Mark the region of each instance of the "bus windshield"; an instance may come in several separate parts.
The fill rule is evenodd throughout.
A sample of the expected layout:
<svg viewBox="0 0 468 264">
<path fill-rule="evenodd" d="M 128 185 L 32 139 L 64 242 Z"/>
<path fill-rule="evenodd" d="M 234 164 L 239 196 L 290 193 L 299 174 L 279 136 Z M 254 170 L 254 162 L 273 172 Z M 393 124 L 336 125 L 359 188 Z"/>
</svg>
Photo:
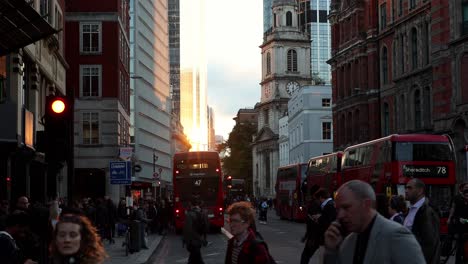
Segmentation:
<svg viewBox="0 0 468 264">
<path fill-rule="evenodd" d="M 453 159 L 452 151 L 449 143 L 445 142 L 396 142 L 394 155 L 396 161 L 452 161 Z"/>
<path fill-rule="evenodd" d="M 201 177 L 187 178 L 176 178 L 176 183 L 180 197 L 180 200 L 185 208 L 190 205 L 190 201 L 194 195 L 199 195 L 201 200 L 203 202 L 202 206 L 215 206 L 217 199 L 219 179 L 218 177 Z"/>
</svg>

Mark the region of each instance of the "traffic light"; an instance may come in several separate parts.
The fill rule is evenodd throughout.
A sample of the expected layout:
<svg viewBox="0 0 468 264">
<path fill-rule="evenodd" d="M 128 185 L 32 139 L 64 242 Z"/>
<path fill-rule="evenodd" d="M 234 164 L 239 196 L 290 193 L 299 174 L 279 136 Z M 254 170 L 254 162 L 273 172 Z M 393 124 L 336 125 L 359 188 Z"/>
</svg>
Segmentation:
<svg viewBox="0 0 468 264">
<path fill-rule="evenodd" d="M 70 149 L 70 135 L 72 124 L 72 107 L 67 97 L 63 96 L 46 96 L 45 123 L 45 135 L 46 143 L 45 149 L 46 159 L 49 164 L 61 167 L 60 164 L 68 157 Z"/>
</svg>

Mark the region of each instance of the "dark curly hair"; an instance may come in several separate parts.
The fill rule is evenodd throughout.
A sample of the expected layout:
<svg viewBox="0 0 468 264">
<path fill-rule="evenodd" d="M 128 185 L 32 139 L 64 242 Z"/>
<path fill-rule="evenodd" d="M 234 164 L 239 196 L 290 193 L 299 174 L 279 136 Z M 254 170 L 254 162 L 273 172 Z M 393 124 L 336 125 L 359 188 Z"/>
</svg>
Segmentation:
<svg viewBox="0 0 468 264">
<path fill-rule="evenodd" d="M 98 234 L 96 229 L 86 217 L 84 216 L 72 214 L 62 214 L 59 219 L 58 223 L 56 225 L 53 236 L 52 241 L 49 247 L 53 261 L 53 263 L 63 263 L 64 256 L 63 256 L 58 252 L 56 244 L 58 231 L 60 225 L 64 223 L 72 223 L 80 225 L 80 233 L 81 237 L 80 248 L 76 256 L 79 260 L 78 259 L 78 263 L 89 264 L 93 264 L 102 263 L 108 256 L 105 251 L 100 237 Z"/>
</svg>

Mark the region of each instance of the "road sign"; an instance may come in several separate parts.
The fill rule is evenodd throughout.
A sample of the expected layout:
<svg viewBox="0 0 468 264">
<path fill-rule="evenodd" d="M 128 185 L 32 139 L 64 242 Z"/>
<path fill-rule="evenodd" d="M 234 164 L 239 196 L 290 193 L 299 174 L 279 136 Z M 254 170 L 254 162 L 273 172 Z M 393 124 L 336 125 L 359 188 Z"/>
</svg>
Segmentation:
<svg viewBox="0 0 468 264">
<path fill-rule="evenodd" d="M 110 165 L 110 183 L 113 184 L 127 185 L 131 184 L 131 162 L 119 161 L 111 161 L 109 167 Z"/>
<path fill-rule="evenodd" d="M 122 147 L 124 148 L 120 148 L 119 153 L 119 157 L 123 160 L 130 160 L 130 159 L 132 156 L 133 152 L 133 148 L 131 147 Z"/>
</svg>

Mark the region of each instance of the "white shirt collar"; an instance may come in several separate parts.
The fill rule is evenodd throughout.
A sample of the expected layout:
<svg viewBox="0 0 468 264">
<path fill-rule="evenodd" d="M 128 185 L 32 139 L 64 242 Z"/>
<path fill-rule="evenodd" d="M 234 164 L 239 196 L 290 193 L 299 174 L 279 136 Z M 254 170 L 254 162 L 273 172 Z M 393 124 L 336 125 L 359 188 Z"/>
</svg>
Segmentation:
<svg viewBox="0 0 468 264">
<path fill-rule="evenodd" d="M 390 218 L 390 220 L 395 220 L 393 219 L 401 213 L 396 212 L 398 213 L 393 214 Z"/>
<path fill-rule="evenodd" d="M 414 208 L 418 209 L 423 205 L 425 201 L 425 197 L 422 198 L 414 204 L 410 206 L 412 207 L 410 208 Z"/>
<path fill-rule="evenodd" d="M 321 209 L 323 209 L 328 202 L 332 200 L 332 198 L 329 198 L 325 200 L 321 205 Z"/>
<path fill-rule="evenodd" d="M 15 239 L 6 231 L 0 231 L 0 234 L 4 234 L 13 240 Z"/>
</svg>

